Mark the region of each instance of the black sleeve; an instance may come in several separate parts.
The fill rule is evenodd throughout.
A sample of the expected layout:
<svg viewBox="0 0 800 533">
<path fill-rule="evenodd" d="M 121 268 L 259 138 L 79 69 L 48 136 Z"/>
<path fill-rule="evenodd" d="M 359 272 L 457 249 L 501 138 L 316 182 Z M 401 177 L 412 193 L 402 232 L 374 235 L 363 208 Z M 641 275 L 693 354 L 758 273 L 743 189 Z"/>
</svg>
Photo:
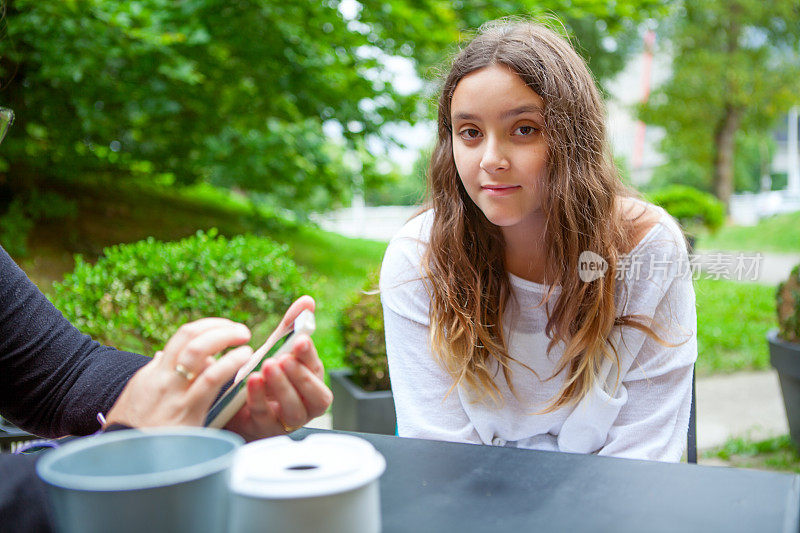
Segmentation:
<svg viewBox="0 0 800 533">
<path fill-rule="evenodd" d="M 0 415 L 23 429 L 41 436 L 83 435 L 95 432 L 99 427 L 96 417 L 98 412 L 107 413 L 131 376 L 150 359 L 143 356 L 119 351 L 95 342 L 72 326 L 27 277 L 4 250 L 0 247 Z"/>
</svg>

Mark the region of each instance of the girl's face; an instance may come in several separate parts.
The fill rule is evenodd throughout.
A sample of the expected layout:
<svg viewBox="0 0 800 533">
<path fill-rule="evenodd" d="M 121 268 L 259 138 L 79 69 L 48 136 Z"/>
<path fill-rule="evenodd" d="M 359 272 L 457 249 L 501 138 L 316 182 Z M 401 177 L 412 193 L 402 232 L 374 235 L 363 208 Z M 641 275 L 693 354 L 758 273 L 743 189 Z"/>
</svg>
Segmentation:
<svg viewBox="0 0 800 533">
<path fill-rule="evenodd" d="M 547 163 L 547 142 L 543 127 L 544 100 L 525 84 L 519 76 L 504 65 L 492 65 L 470 73 L 457 84 L 451 102 L 452 146 L 455 163 L 461 180 L 472 201 L 480 208 L 490 222 L 505 229 L 535 229 L 535 222 L 541 214 L 539 193 Z"/>
</svg>

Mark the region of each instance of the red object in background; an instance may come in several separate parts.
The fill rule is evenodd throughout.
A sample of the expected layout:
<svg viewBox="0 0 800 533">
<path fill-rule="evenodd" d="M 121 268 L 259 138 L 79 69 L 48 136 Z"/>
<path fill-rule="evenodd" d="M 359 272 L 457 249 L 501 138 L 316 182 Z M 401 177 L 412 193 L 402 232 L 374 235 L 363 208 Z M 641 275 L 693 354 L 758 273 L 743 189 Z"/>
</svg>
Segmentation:
<svg viewBox="0 0 800 533">
<path fill-rule="evenodd" d="M 653 58 L 653 52 L 656 36 L 654 31 L 648 30 L 644 36 L 644 47 L 642 77 L 641 76 L 642 95 L 640 99 L 640 103 L 645 103 L 649 100 L 651 71 Z M 646 126 L 643 122 L 639 121 L 637 125 L 632 161 L 632 169 L 639 169 L 642 165 L 644 146 L 646 131 Z"/>
</svg>

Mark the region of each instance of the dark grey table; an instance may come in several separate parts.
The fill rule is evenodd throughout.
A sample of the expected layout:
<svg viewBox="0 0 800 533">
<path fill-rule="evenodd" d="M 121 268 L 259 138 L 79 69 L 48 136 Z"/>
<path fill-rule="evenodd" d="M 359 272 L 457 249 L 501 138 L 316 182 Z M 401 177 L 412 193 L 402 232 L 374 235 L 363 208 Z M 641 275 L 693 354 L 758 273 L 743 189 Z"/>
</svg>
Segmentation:
<svg viewBox="0 0 800 533">
<path fill-rule="evenodd" d="M 441 442 L 380 435 L 352 433 L 370 441 L 387 459 L 387 468 L 380 481 L 383 532 L 394 532 L 601 531 L 621 532 L 695 531 L 800 532 L 800 476 L 738 469 L 662 463 L 593 456 Z M 300 429 L 292 438 L 301 438 L 317 430 Z"/>
</svg>

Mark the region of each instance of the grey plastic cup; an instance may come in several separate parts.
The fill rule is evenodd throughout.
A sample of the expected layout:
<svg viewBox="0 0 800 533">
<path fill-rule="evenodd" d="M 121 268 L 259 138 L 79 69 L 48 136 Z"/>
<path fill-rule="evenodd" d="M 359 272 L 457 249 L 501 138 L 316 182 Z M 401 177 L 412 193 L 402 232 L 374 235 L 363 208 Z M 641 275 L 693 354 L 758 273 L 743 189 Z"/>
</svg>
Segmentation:
<svg viewBox="0 0 800 533">
<path fill-rule="evenodd" d="M 37 463 L 38 475 L 47 485 L 57 530 L 64 532 L 211 532 L 223 531 L 226 524 L 229 501 L 228 488 L 229 468 L 235 451 L 245 441 L 239 436 L 227 431 L 205 428 L 171 428 L 148 430 L 124 430 L 73 441 L 43 456 Z"/>
</svg>

